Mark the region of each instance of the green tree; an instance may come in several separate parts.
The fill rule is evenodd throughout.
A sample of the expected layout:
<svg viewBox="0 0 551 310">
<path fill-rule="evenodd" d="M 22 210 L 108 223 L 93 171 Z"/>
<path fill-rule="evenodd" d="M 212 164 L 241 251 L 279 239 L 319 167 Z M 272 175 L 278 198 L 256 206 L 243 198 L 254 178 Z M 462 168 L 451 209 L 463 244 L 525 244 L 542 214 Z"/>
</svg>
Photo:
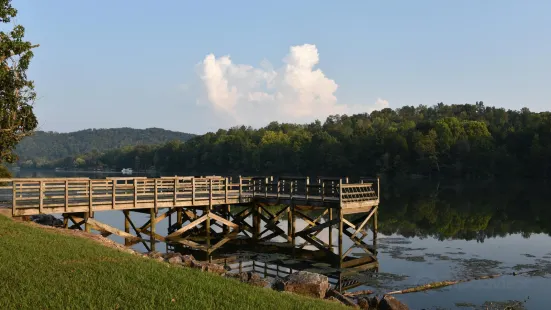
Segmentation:
<svg viewBox="0 0 551 310">
<path fill-rule="evenodd" d="M 7 32 L 0 31 L 0 88 L 0 163 L 3 162 L 13 163 L 16 159 L 13 149 L 23 137 L 30 135 L 37 126 L 37 120 L 34 114 L 32 105 L 36 97 L 33 81 L 27 79 L 26 73 L 33 55 L 32 49 L 38 46 L 24 40 L 25 28 L 20 25 L 15 25 L 12 30 Z M 11 0 L 0 0 L 0 22 L 4 24 L 10 23 L 12 19 L 16 17 L 18 11 L 11 4 Z"/>
</svg>

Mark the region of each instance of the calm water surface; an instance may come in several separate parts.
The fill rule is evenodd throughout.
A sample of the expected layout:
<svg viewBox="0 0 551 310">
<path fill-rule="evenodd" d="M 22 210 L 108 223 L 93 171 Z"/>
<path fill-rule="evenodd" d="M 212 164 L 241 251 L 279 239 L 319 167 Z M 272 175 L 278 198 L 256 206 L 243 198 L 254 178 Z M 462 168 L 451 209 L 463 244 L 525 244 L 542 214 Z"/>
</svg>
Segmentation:
<svg viewBox="0 0 551 310">
<path fill-rule="evenodd" d="M 395 296 L 414 309 L 486 309 L 482 306 L 488 302 L 504 302 L 517 303 L 519 307 L 511 309 L 550 309 L 551 298 L 551 186 L 544 183 L 502 182 L 470 183 L 436 182 L 422 181 L 411 184 L 390 185 L 383 184 L 379 219 L 378 256 L 380 266 L 377 273 L 367 272 L 355 274 L 352 278 L 364 284 L 352 290 L 370 289 L 379 294 L 437 281 L 460 280 L 489 275 L 501 275 L 496 278 L 466 282 L 440 289 Z M 96 212 L 96 219 L 122 229 L 124 222 L 122 212 Z M 55 175 L 51 172 L 38 172 L 30 175 L 23 171 L 19 176 L 50 177 Z M 166 232 L 169 222 L 165 220 L 157 225 L 157 233 Z M 132 215 L 139 225 L 147 220 L 147 215 Z M 102 178 L 107 175 L 96 174 L 92 176 L 74 173 L 57 176 L 86 176 Z M 327 242 L 329 233 L 325 229 L 318 237 Z M 305 223 L 298 221 L 297 231 L 305 227 Z M 512 272 L 535 271 L 514 276 Z M 346 249 L 353 243 L 349 240 L 344 239 Z M 145 251 L 144 245 L 138 244 L 135 249 Z M 353 254 L 361 256 L 362 250 L 355 250 Z M 164 244 L 158 244 L 157 249 L 165 250 Z M 117 242 L 123 242 L 119 237 L 113 237 Z M 281 226 L 286 227 L 287 223 L 283 220 Z M 367 238 L 371 242 L 371 233 Z"/>
</svg>

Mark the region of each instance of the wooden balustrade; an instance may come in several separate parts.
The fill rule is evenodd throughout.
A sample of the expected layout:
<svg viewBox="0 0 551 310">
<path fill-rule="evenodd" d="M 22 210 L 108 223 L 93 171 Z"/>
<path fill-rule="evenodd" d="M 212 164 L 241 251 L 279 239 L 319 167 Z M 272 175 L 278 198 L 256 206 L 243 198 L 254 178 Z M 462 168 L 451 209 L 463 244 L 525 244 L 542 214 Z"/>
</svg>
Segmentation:
<svg viewBox="0 0 551 310">
<path fill-rule="evenodd" d="M 306 202 L 339 203 L 341 207 L 346 208 L 346 204 L 368 201 L 378 205 L 378 179 L 376 192 L 373 183 L 365 183 L 347 184 L 348 178 L 317 178 L 312 180 L 307 177 L 249 177 L 229 178 L 217 176 L 201 177 L 184 177 L 176 176 L 156 178 L 130 177 L 98 179 L 80 178 L 43 178 L 21 179 L 0 179 L 0 207 L 12 207 L 14 215 L 22 215 L 43 213 L 88 212 L 115 209 L 121 210 L 143 208 L 206 206 L 210 205 L 247 203 L 252 199 L 283 199 Z"/>
</svg>

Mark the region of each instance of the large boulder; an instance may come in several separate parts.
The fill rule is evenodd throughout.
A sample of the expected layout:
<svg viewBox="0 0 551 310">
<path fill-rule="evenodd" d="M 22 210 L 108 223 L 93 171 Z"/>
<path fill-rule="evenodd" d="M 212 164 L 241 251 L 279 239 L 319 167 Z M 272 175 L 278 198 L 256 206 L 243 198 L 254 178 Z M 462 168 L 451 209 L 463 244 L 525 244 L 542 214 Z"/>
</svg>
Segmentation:
<svg viewBox="0 0 551 310">
<path fill-rule="evenodd" d="M 282 279 L 277 279 L 274 283 L 273 288 L 280 291 L 287 291 L 302 295 L 319 298 L 325 298 L 326 293 L 329 288 L 328 278 L 325 276 L 320 274 L 303 271 L 298 271 Z"/>
<path fill-rule="evenodd" d="M 408 306 L 399 301 L 395 298 L 393 296 L 387 295 L 380 300 L 380 301 L 377 308 L 379 310 L 409 310 Z"/>
</svg>

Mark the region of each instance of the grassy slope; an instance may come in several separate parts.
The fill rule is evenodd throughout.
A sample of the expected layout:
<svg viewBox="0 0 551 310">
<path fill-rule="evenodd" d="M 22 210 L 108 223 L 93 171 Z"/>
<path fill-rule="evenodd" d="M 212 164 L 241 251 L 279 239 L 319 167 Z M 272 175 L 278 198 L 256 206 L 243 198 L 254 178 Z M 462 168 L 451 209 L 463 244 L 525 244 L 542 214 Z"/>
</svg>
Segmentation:
<svg viewBox="0 0 551 310">
<path fill-rule="evenodd" d="M 19 223 L 0 215 L 0 309 L 25 309 L 29 308 L 46 309 L 58 308 L 71 309 L 280 309 L 330 309 L 341 308 L 337 304 L 250 286 L 232 279 L 228 279 L 191 269 L 170 267 L 152 260 L 146 259 L 105 247 L 91 240 L 51 232 L 23 223 Z"/>
</svg>

